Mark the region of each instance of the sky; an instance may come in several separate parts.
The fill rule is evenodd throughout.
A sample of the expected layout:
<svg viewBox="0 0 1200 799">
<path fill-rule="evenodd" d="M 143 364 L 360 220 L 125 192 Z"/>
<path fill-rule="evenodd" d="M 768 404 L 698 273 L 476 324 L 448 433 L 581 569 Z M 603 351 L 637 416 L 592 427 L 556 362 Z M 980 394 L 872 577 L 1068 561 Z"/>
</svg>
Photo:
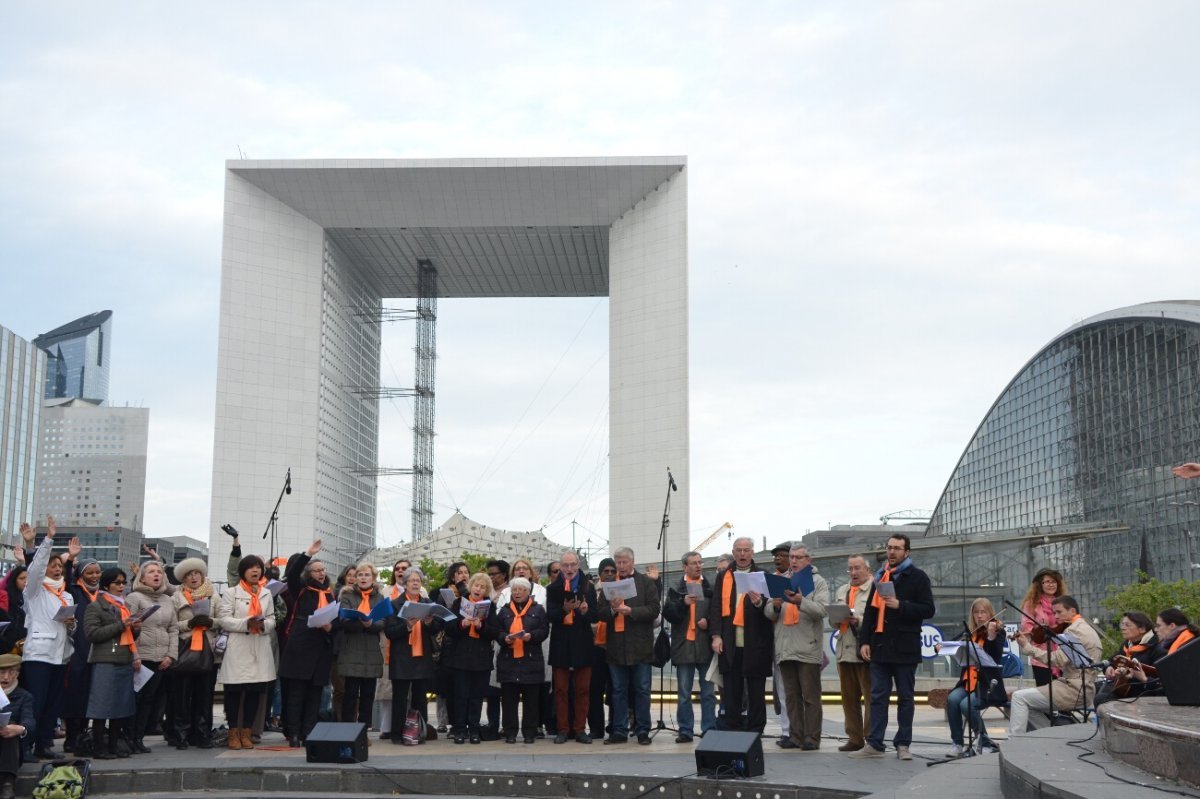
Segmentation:
<svg viewBox="0 0 1200 799">
<path fill-rule="evenodd" d="M 1200 231 L 1199 5 L 1191 3 L 511 3 L 293 2 L 176 4 L 10 3 L 0 41 L 0 323 L 26 339 L 95 310 L 114 310 L 112 400 L 151 408 L 145 533 L 209 538 L 224 163 L 228 159 L 614 156 L 687 155 L 689 177 L 691 543 L 730 521 L 736 533 L 775 542 L 834 524 L 875 523 L 884 513 L 933 508 L 965 445 L 1001 390 L 1042 346 L 1080 319 L 1121 306 L 1162 299 L 1195 299 Z M 556 541 L 602 547 L 607 527 L 607 300 L 445 300 L 439 304 L 435 525 L 458 508 L 475 520 L 506 529 L 542 529 Z M 382 545 L 408 540 L 411 487 L 406 477 L 381 483 L 377 538 Z M 381 462 L 402 467 L 411 464 L 411 405 L 401 400 L 382 407 Z M 384 385 L 412 385 L 412 328 L 401 322 L 385 330 Z M 729 548 L 724 535 L 705 552 Z"/>
</svg>

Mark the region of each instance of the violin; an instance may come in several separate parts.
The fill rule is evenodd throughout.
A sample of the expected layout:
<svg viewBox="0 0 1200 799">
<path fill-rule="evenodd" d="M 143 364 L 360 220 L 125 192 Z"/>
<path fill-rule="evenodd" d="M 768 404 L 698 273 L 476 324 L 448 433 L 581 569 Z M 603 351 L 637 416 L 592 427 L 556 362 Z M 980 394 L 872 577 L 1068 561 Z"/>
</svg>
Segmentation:
<svg viewBox="0 0 1200 799">
<path fill-rule="evenodd" d="M 1042 626 L 1036 626 L 1030 630 L 1029 635 L 1033 643 L 1039 645 L 1046 645 L 1046 628 Z M 1067 622 L 1063 622 L 1050 627 L 1050 632 L 1054 635 L 1060 635 L 1064 633 L 1071 624 Z"/>
</svg>

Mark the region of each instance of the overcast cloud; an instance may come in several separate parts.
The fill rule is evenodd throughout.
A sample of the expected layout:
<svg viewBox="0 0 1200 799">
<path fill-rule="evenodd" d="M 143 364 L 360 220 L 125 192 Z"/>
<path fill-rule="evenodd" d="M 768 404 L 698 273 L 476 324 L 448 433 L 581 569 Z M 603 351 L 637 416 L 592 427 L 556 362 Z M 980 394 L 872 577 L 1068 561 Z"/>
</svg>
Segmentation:
<svg viewBox="0 0 1200 799">
<path fill-rule="evenodd" d="M 730 520 L 739 532 L 774 541 L 833 523 L 868 523 L 893 510 L 933 507 L 963 448 L 997 394 L 1039 348 L 1075 321 L 1112 308 L 1159 299 L 1195 298 L 1200 207 L 1200 107 L 1196 102 L 1200 8 L 1190 3 L 607 3 L 601 4 L 220 3 L 10 4 L 0 36 L 0 247 L 5 300 L 0 322 L 27 338 L 94 310 L 114 309 L 113 401 L 152 409 L 145 533 L 208 537 L 224 160 L 236 158 L 685 155 L 689 158 L 691 350 L 692 541 Z M 607 303 L 604 299 L 442 302 L 439 326 L 436 522 L 458 507 L 480 522 L 512 529 L 538 529 L 569 543 L 573 518 L 597 541 L 607 528 Z M 393 479 L 380 488 L 379 541 L 407 539 L 410 485 Z M 388 466 L 410 463 L 409 405 L 386 404 L 381 447 Z M 384 384 L 411 384 L 411 329 L 388 329 Z M 264 525 L 275 497 L 264 497 Z"/>
</svg>

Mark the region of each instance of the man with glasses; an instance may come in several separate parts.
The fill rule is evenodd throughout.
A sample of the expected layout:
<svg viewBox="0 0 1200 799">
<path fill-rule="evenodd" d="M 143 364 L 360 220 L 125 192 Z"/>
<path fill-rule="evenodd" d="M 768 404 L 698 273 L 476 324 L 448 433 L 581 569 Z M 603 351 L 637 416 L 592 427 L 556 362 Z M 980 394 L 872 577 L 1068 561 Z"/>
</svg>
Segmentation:
<svg viewBox="0 0 1200 799">
<path fill-rule="evenodd" d="M 629 699 L 632 694 L 638 744 L 650 745 L 650 694 L 654 639 L 653 626 L 660 612 L 660 600 L 656 583 L 645 574 L 635 571 L 633 549 L 621 547 L 613 552 L 618 580 L 633 579 L 637 595 L 626 599 L 602 599 L 598 602 L 600 619 L 608 624 L 607 659 L 612 681 L 612 732 L 604 744 L 621 744 L 628 740 L 627 732 Z"/>
<path fill-rule="evenodd" d="M 871 692 L 870 667 L 859 655 L 859 632 L 861 621 L 865 613 L 871 585 L 871 574 L 866 558 L 857 555 L 848 557 L 847 570 L 849 581 L 837 589 L 835 603 L 847 605 L 853 614 L 840 624 L 836 647 L 836 657 L 845 730 L 848 738 L 846 743 L 839 747 L 839 751 L 848 752 L 859 751 L 865 744 L 865 734 L 870 725 L 870 698 Z"/>
<path fill-rule="evenodd" d="M 753 541 L 748 537 L 740 537 L 733 544 L 733 563 L 715 579 L 708 625 L 712 640 L 711 647 L 718 659 L 719 669 L 723 679 L 722 700 L 725 710 L 719 726 L 723 729 L 756 732 L 761 735 L 766 725 L 765 681 L 772 673 L 774 661 L 773 630 L 771 622 L 764 614 L 767 598 L 756 592 L 738 593 L 734 573 L 762 571 L 753 561 Z M 743 716 L 743 696 L 746 700 L 746 711 Z"/>
<path fill-rule="evenodd" d="M 897 729 L 893 741 L 899 760 L 911 760 L 912 725 L 915 708 L 915 671 L 921 660 L 921 628 L 924 621 L 935 614 L 935 606 L 929 576 L 913 565 L 910 555 L 911 545 L 908 535 L 896 534 L 887 540 L 885 565 L 876 573 L 859 633 L 860 657 L 869 664 L 871 683 L 870 729 L 864 747 L 849 754 L 851 758 L 882 757 L 885 749 L 884 736 L 888 722 L 888 701 L 894 682 L 897 698 Z"/>
<path fill-rule="evenodd" d="M 813 589 L 805 595 L 801 590 L 785 592 L 785 597 L 768 600 L 765 616 L 775 622 L 774 638 L 776 669 L 782 677 L 780 684 L 784 687 L 785 711 L 789 719 L 789 735 L 776 742 L 783 749 L 819 750 L 823 715 L 821 701 L 821 665 L 824 622 L 829 595 L 826 580 L 813 569 L 812 573 Z M 812 559 L 804 545 L 793 545 L 789 553 L 790 574 L 797 574 L 812 566 Z"/>
<path fill-rule="evenodd" d="M 598 604 L 595 587 L 580 571 L 580 557 L 573 549 L 562 552 L 560 563 L 550 564 L 561 567 L 547 588 L 547 617 L 551 626 L 548 661 L 553 673 L 553 701 L 556 736 L 553 743 L 562 744 L 573 739 L 582 744 L 590 744 L 592 740 L 586 729 L 589 710 L 589 696 L 591 684 L 593 635 L 591 625 L 598 620 Z"/>
<path fill-rule="evenodd" d="M 663 618 L 671 624 L 671 660 L 676 669 L 678 735 L 675 743 L 689 743 L 693 740 L 695 720 L 692 705 L 692 687 L 696 676 L 700 680 L 701 736 L 716 726 L 715 685 L 706 677 L 712 656 L 707 616 L 712 593 L 711 586 L 702 573 L 702 556 L 693 550 L 680 558 L 685 572 L 675 587 L 670 590 L 663 608 Z"/>
</svg>

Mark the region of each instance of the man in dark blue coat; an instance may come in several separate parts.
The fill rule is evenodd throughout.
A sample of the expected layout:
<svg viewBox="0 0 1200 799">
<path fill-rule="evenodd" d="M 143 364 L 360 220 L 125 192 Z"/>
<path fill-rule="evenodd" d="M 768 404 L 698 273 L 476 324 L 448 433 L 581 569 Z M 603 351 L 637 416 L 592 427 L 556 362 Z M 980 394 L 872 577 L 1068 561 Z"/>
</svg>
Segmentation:
<svg viewBox="0 0 1200 799">
<path fill-rule="evenodd" d="M 855 758 L 883 756 L 885 746 L 883 739 L 888 722 L 888 700 L 894 683 L 897 696 L 897 731 L 893 740 L 899 760 L 912 760 L 910 750 L 914 712 L 915 670 L 921 659 L 921 630 L 923 622 L 934 615 L 935 607 L 930 580 L 924 572 L 914 566 L 910 556 L 911 542 L 907 535 L 897 534 L 887 539 L 887 563 L 877 572 L 859 634 L 860 656 L 869 663 L 872 689 L 870 713 L 871 726 L 864 748 L 849 754 Z"/>
</svg>

